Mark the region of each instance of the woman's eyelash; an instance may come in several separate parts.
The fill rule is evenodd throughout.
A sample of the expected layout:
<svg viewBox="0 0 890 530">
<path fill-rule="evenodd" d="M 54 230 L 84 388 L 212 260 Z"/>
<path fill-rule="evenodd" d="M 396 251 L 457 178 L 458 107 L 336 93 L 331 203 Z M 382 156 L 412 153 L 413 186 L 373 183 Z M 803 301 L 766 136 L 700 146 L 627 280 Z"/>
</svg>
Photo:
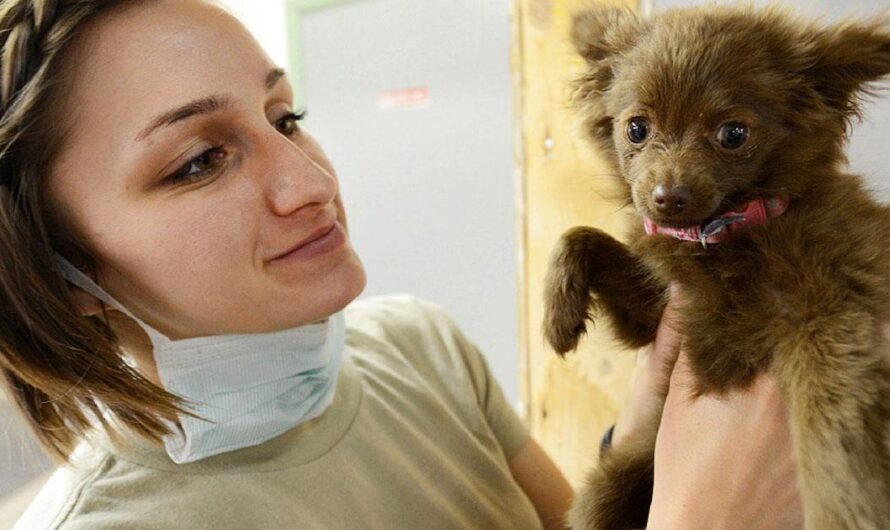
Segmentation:
<svg viewBox="0 0 890 530">
<path fill-rule="evenodd" d="M 298 113 L 292 112 L 279 119 L 276 123 L 276 127 L 283 135 L 291 137 L 301 130 L 298 122 L 302 121 L 306 115 L 306 111 L 303 110 Z"/>
<path fill-rule="evenodd" d="M 206 150 L 192 159 L 167 177 L 167 180 L 173 183 L 194 182 L 213 174 L 224 165 L 225 161 L 228 156 L 228 152 L 221 146 L 216 146 Z"/>
<path fill-rule="evenodd" d="M 206 150 L 192 159 L 168 176 L 165 180 L 174 184 L 193 182 L 199 181 L 212 175 L 219 171 L 228 157 L 228 153 L 223 146 L 219 145 Z M 306 115 L 306 110 L 298 112 L 291 112 L 280 118 L 275 123 L 276 129 L 282 134 L 289 137 L 296 135 L 301 130 L 298 122 L 302 121 Z"/>
</svg>

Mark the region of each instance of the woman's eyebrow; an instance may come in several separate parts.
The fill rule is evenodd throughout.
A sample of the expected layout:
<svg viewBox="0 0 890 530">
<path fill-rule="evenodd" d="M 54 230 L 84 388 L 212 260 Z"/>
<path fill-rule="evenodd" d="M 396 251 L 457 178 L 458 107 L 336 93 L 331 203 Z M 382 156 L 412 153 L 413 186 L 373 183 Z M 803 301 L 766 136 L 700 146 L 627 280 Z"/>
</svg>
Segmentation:
<svg viewBox="0 0 890 530">
<path fill-rule="evenodd" d="M 166 112 L 160 115 L 152 121 L 150 125 L 144 129 L 137 136 L 137 140 L 143 140 L 158 129 L 164 127 L 170 126 L 176 123 L 198 115 L 210 113 L 229 108 L 232 106 L 230 98 L 223 96 L 210 96 L 202 99 L 195 100 L 186 104 Z"/>
<path fill-rule="evenodd" d="M 226 109 L 233 106 L 229 97 L 216 95 L 193 101 L 164 113 L 152 120 L 151 124 L 140 132 L 137 136 L 137 140 L 141 141 L 160 128 L 170 126 L 176 123 L 198 115 L 210 113 Z M 287 74 L 282 68 L 273 68 L 266 76 L 264 84 L 267 91 L 271 90 Z"/>
<path fill-rule="evenodd" d="M 286 71 L 280 68 L 275 68 L 268 73 L 266 77 L 265 84 L 267 91 L 272 89 L 276 85 L 279 80 L 286 76 Z"/>
</svg>

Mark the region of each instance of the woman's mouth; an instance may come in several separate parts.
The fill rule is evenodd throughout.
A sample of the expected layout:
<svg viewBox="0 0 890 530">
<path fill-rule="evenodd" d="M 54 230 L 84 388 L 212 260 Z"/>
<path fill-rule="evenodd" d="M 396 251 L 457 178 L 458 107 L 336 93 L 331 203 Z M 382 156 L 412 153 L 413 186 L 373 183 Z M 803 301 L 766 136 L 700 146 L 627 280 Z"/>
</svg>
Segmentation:
<svg viewBox="0 0 890 530">
<path fill-rule="evenodd" d="M 297 244 L 294 248 L 287 252 L 272 259 L 269 264 L 299 261 L 305 261 L 314 258 L 332 251 L 344 245 L 346 241 L 346 237 L 345 232 L 339 222 L 335 222 L 330 226 L 318 231 L 305 240 Z"/>
</svg>

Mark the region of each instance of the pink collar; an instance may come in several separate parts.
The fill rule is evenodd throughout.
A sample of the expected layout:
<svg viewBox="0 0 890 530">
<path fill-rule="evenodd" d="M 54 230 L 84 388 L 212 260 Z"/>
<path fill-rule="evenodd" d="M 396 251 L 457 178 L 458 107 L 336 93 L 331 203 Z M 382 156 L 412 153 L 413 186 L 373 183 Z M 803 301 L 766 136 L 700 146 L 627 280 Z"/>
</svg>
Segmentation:
<svg viewBox="0 0 890 530">
<path fill-rule="evenodd" d="M 789 203 L 788 199 L 779 197 L 754 199 L 746 204 L 741 211 L 728 211 L 706 225 L 680 229 L 660 226 L 647 217 L 644 217 L 645 230 L 648 235 L 659 234 L 669 235 L 684 241 L 693 241 L 700 242 L 705 248 L 709 244 L 715 244 L 725 240 L 729 232 L 747 226 L 757 226 L 766 224 L 769 219 L 781 216 L 786 210 Z"/>
</svg>

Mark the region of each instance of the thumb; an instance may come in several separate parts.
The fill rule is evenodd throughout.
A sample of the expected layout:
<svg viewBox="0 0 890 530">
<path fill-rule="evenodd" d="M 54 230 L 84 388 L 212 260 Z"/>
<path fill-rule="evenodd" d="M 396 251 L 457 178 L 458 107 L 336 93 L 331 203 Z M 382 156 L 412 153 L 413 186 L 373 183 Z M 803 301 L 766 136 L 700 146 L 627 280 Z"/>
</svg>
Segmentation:
<svg viewBox="0 0 890 530">
<path fill-rule="evenodd" d="M 662 386 L 666 395 L 671 376 L 683 345 L 682 326 L 680 318 L 680 311 L 684 302 L 682 291 L 678 284 L 671 284 L 669 291 L 669 298 L 657 330 L 656 338 L 648 360 L 657 374 L 658 385 Z"/>
</svg>

